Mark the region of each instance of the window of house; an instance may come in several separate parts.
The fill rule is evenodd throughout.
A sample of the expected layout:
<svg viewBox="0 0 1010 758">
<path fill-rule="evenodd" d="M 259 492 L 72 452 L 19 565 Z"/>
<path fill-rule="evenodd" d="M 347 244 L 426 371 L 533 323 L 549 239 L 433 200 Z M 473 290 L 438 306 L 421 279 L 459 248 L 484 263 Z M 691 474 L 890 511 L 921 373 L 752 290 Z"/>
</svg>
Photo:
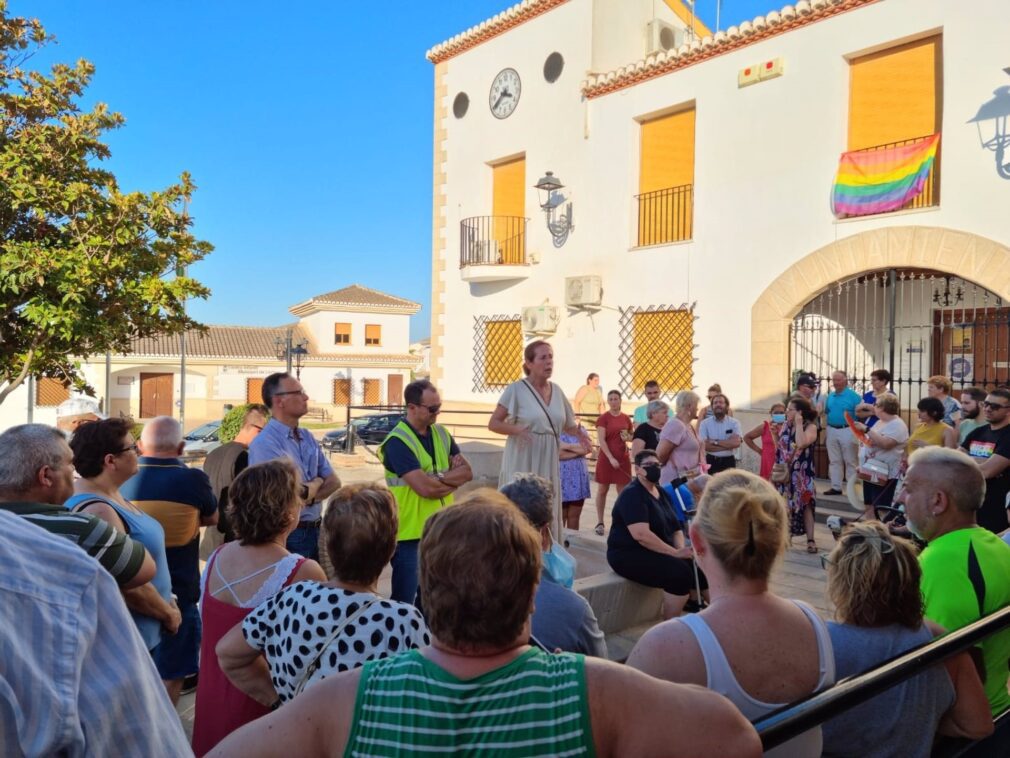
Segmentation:
<svg viewBox="0 0 1010 758">
<path fill-rule="evenodd" d="M 249 377 L 246 381 L 246 402 L 252 404 L 258 404 L 263 403 L 262 392 L 264 382 L 264 378 L 260 377 Z"/>
<path fill-rule="evenodd" d="M 346 406 L 350 404 L 351 400 L 351 385 L 349 379 L 339 378 L 333 379 L 333 404 Z"/>
<path fill-rule="evenodd" d="M 479 392 L 493 390 L 506 386 L 522 377 L 523 335 L 519 318 L 480 317 L 475 324 L 474 375 L 474 391 Z"/>
<path fill-rule="evenodd" d="M 365 345 L 372 345 L 376 346 L 381 345 L 381 325 L 370 324 L 366 324 L 365 329 Z"/>
<path fill-rule="evenodd" d="M 380 405 L 380 380 L 376 379 L 362 379 L 363 401 L 365 405 Z"/>
<path fill-rule="evenodd" d="M 351 323 L 334 323 L 334 344 L 342 344 L 349 345 L 351 340 Z"/>
<path fill-rule="evenodd" d="M 689 309 L 627 309 L 621 315 L 621 354 L 620 383 L 623 394 L 628 397 L 643 396 L 646 382 L 657 381 L 665 393 L 674 394 L 681 390 L 691 389 L 693 385 L 694 313 Z"/>
<path fill-rule="evenodd" d="M 638 224 L 637 245 L 644 246 L 693 239 L 693 199 L 695 132 L 695 109 L 691 107 L 674 113 L 643 121 L 640 126 L 640 168 L 638 204 Z"/>
<path fill-rule="evenodd" d="M 36 379 L 35 386 L 36 390 L 35 397 L 35 404 L 40 407 L 47 406 L 57 406 L 69 399 L 70 394 L 69 389 L 61 380 L 49 377 L 41 377 Z"/>
</svg>

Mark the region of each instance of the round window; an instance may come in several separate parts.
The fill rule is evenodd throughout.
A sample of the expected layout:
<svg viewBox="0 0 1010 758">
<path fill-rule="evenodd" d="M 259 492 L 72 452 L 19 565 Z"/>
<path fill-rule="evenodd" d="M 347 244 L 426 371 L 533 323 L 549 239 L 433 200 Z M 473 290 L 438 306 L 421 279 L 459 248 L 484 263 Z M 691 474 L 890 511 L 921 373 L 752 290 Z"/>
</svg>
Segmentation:
<svg viewBox="0 0 1010 758">
<path fill-rule="evenodd" d="M 559 79 L 564 67 L 564 60 L 561 54 L 557 52 L 553 52 L 547 58 L 544 64 L 544 76 L 547 82 L 553 83 Z"/>
<path fill-rule="evenodd" d="M 469 105 L 469 98 L 465 92 L 458 93 L 453 102 L 453 112 L 456 118 L 459 119 L 463 118 L 467 113 Z"/>
</svg>

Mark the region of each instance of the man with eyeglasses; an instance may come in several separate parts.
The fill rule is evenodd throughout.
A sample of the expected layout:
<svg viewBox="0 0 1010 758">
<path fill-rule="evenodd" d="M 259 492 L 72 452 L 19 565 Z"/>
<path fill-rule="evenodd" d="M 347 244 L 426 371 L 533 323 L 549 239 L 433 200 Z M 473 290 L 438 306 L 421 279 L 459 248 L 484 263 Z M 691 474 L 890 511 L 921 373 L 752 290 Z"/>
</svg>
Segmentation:
<svg viewBox="0 0 1010 758">
<path fill-rule="evenodd" d="M 1007 499 L 1010 488 L 1010 390 L 998 388 L 989 392 L 982 404 L 986 424 L 970 432 L 961 444 L 961 448 L 977 463 L 986 481 L 986 491 L 982 507 L 978 514 L 978 525 L 997 533 L 1002 532 L 1008 528 Z"/>
<path fill-rule="evenodd" d="M 408 384 L 404 391 L 406 410 L 405 417 L 389 433 L 378 448 L 378 456 L 385 468 L 386 483 L 396 499 L 398 506 L 399 524 L 396 549 L 392 559 L 392 600 L 410 603 L 414 601 L 418 584 L 418 545 L 425 522 L 435 512 L 452 504 L 454 491 L 474 477 L 470 467 L 446 428 L 436 423 L 441 404 L 439 393 L 430 381 L 418 380 Z"/>
<path fill-rule="evenodd" d="M 219 503 L 219 519 L 216 527 L 206 529 L 201 544 L 201 558 L 207 560 L 215 548 L 234 539 L 234 534 L 227 519 L 226 510 L 229 489 L 236 476 L 249 465 L 248 447 L 264 428 L 269 417 L 269 411 L 265 405 L 256 403 L 244 405 L 244 411 L 240 408 L 235 411 L 243 413 L 240 429 L 232 441 L 223 444 L 208 453 L 202 468 L 210 480 L 212 489 Z"/>
<path fill-rule="evenodd" d="M 322 501 L 339 488 L 340 482 L 317 441 L 309 431 L 299 428 L 299 420 L 308 412 L 308 397 L 299 380 L 284 371 L 267 376 L 262 387 L 262 399 L 272 416 L 263 429 L 249 444 L 249 466 L 283 457 L 289 457 L 300 470 L 302 481 L 300 496 L 303 503 L 298 525 L 288 537 L 286 545 L 288 550 L 314 560 L 318 560 Z"/>
</svg>

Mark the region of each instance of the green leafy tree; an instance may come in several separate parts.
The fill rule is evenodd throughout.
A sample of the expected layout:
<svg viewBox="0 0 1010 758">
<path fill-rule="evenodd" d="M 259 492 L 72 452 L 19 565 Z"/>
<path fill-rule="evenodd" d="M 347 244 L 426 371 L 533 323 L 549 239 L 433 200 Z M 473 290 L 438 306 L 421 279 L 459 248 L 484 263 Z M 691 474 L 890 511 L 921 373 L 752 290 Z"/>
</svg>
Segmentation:
<svg viewBox="0 0 1010 758">
<path fill-rule="evenodd" d="M 233 441 L 242 427 L 242 422 L 248 410 L 252 404 L 243 404 L 233 408 L 224 415 L 218 434 L 221 443 L 225 443 Z"/>
<path fill-rule="evenodd" d="M 192 236 L 186 208 L 195 186 L 187 173 L 166 189 L 149 192 L 121 192 L 114 175 L 100 166 L 111 154 L 102 134 L 123 125 L 124 117 L 100 103 L 85 113 L 78 104 L 92 77 L 95 67 L 84 59 L 74 65 L 56 64 L 45 74 L 27 66 L 37 51 L 54 40 L 37 19 L 17 18 L 8 14 L 7 0 L 0 0 L 0 403 L 30 375 L 55 377 L 90 393 L 80 369 L 80 360 L 109 351 L 128 354 L 132 339 L 204 328 L 184 313 L 185 299 L 207 297 L 209 290 L 183 272 L 214 248 Z"/>
</svg>

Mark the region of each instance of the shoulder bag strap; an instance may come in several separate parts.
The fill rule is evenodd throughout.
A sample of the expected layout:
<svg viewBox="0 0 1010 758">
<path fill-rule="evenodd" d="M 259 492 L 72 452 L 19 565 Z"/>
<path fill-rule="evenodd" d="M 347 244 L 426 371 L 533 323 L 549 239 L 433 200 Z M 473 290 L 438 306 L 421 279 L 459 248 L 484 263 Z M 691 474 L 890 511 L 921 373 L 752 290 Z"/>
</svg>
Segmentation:
<svg viewBox="0 0 1010 758">
<path fill-rule="evenodd" d="M 559 439 L 559 434 L 550 416 L 548 409 L 537 391 L 529 384 L 527 380 L 523 379 L 522 382 L 533 396 L 543 411 L 553 432 L 555 437 Z M 553 393 L 557 388 L 552 385 L 552 400 L 553 398 Z"/>
<path fill-rule="evenodd" d="M 293 697 L 299 695 L 312 675 L 318 670 L 321 659 L 335 639 L 342 633 L 344 629 L 360 616 L 373 604 L 378 601 L 378 598 L 374 598 L 364 603 L 355 613 L 347 617 L 332 633 L 321 648 L 318 654 L 308 666 L 294 689 Z"/>
</svg>

